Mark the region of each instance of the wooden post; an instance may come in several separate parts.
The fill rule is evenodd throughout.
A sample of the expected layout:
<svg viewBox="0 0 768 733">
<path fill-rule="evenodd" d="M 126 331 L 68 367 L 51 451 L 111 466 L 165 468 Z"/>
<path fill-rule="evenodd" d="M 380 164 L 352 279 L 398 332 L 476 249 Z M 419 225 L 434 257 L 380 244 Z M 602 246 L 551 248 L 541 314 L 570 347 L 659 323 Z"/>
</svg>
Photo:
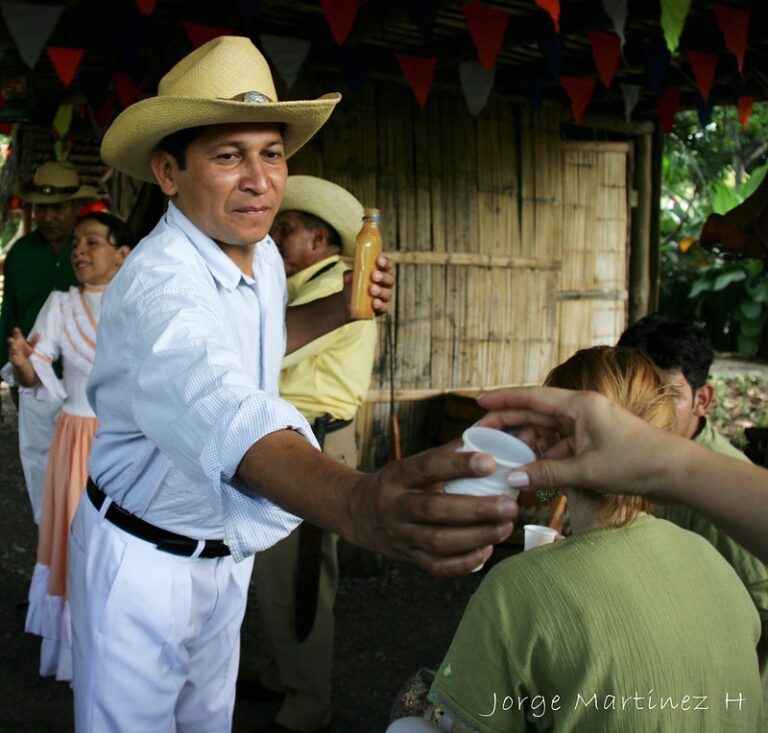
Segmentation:
<svg viewBox="0 0 768 733">
<path fill-rule="evenodd" d="M 646 133 L 635 137 L 635 183 L 632 197 L 633 203 L 631 222 L 631 239 L 629 269 L 629 287 L 628 320 L 630 325 L 648 313 L 650 306 L 651 280 L 650 262 L 651 254 L 651 211 L 653 207 L 652 188 L 652 135 Z"/>
<path fill-rule="evenodd" d="M 650 220 L 650 246 L 649 250 L 650 280 L 650 286 L 649 307 L 652 312 L 659 308 L 660 271 L 660 246 L 661 242 L 660 227 L 660 209 L 663 167 L 663 158 L 665 142 L 665 136 L 660 125 L 657 123 L 652 139 L 652 182 Z"/>
</svg>

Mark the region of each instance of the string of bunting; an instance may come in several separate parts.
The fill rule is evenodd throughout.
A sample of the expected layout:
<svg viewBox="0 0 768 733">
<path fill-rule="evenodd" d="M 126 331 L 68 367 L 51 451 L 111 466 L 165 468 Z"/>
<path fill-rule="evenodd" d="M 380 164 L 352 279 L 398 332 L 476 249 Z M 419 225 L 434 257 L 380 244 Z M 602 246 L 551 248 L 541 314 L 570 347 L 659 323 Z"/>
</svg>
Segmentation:
<svg viewBox="0 0 768 733">
<path fill-rule="evenodd" d="M 62 5 L 33 5 L 15 0 L 0 0 L 0 12 L 23 62 L 33 70 L 44 50 L 64 88 L 68 88 L 76 77 L 87 50 L 46 45 L 66 7 Z M 508 12 L 484 6 L 480 0 L 469 0 L 460 6 L 478 59 L 456 61 L 459 82 L 471 115 L 478 115 L 486 105 L 496 81 L 496 64 L 511 17 Z M 146 19 L 154 13 L 158 0 L 135 0 L 137 18 L 123 21 L 114 43 L 126 71 L 113 74 L 101 104 L 90 95 L 86 107 L 95 130 L 103 131 L 117 111 L 136 101 L 149 80 L 136 74 L 137 53 L 143 41 Z M 683 94 L 668 85 L 666 76 L 690 11 L 691 0 L 660 0 L 660 23 L 664 42 L 645 44 L 642 50 L 649 88 L 656 94 L 658 118 L 665 132 L 669 132 Z M 574 120 L 581 120 L 595 93 L 597 84 L 593 77 L 560 75 L 563 47 L 560 35 L 561 0 L 532 0 L 542 11 L 538 47 L 546 68 L 559 83 L 570 102 Z M 350 88 L 357 94 L 372 70 L 364 47 L 349 42 L 361 4 L 359 0 L 318 0 L 334 41 L 339 47 L 339 66 Z M 597 79 L 609 90 L 619 70 L 626 39 L 628 0 L 601 0 L 602 7 L 611 24 L 612 32 L 591 28 L 585 32 L 591 48 Z M 259 43 L 288 90 L 293 86 L 310 51 L 311 41 L 295 37 L 259 34 Z M 712 13 L 728 52 L 734 55 L 739 74 L 743 80 L 751 11 L 715 2 Z M 714 53 L 688 48 L 684 56 L 691 70 L 699 95 L 696 101 L 702 126 L 708 123 L 714 102 L 711 94 L 719 59 Z M 425 107 L 433 86 L 438 60 L 433 54 L 393 54 L 421 109 Z M 428 48 L 439 6 L 438 0 L 409 0 L 409 15 Z M 183 19 L 180 23 L 191 47 L 195 49 L 213 38 L 234 33 L 233 28 L 208 26 Z M 537 110 L 541 102 L 545 80 L 540 72 L 529 68 L 518 77 L 519 89 Z M 630 120 L 641 94 L 641 84 L 619 83 L 626 120 Z M 733 90 L 740 123 L 746 128 L 756 97 L 742 94 L 737 83 Z M 235 0 L 241 20 L 250 27 L 259 8 L 258 0 Z M 60 138 L 70 128 L 72 113 L 67 101 L 57 113 L 53 125 Z"/>
</svg>

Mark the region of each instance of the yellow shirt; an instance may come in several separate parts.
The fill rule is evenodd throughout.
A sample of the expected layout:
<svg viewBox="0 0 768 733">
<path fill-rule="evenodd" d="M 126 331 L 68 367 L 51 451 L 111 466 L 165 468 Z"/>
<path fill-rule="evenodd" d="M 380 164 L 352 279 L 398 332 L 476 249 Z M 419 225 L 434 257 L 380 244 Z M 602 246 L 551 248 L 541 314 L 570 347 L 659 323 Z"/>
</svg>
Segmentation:
<svg viewBox="0 0 768 733">
<path fill-rule="evenodd" d="M 362 320 L 349 323 L 314 340 L 288 355 L 283 359 L 280 380 L 280 396 L 292 404 L 311 422 L 317 417 L 327 413 L 335 419 L 352 419 L 362 403 L 369 386 L 372 372 L 377 338 L 376 320 Z M 288 307 L 304 304 L 340 291 L 343 286 L 343 272 L 350 268 L 336 254 L 296 273 L 288 279 Z M 330 264 L 335 265 L 312 278 L 317 273 Z"/>
</svg>

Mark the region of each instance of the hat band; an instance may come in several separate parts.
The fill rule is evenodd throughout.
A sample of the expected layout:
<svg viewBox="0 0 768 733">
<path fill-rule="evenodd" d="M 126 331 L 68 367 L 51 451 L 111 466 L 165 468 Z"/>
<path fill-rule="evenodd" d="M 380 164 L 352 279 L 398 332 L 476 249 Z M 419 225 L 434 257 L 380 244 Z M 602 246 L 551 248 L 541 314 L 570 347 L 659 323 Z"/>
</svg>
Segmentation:
<svg viewBox="0 0 768 733">
<path fill-rule="evenodd" d="M 73 186 L 59 187 L 47 184 L 38 185 L 38 184 L 31 183 L 26 185 L 24 189 L 26 193 L 37 193 L 48 196 L 52 195 L 71 194 L 75 193 L 79 190 L 79 186 Z"/>
</svg>

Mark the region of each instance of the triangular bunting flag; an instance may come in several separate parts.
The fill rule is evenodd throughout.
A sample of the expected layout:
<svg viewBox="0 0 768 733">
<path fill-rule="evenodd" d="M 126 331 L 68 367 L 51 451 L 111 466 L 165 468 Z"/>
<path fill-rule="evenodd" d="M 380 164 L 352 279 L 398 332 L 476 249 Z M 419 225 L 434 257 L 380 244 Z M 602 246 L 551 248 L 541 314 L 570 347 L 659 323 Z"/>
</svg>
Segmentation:
<svg viewBox="0 0 768 733">
<path fill-rule="evenodd" d="M 95 111 L 91 107 L 91 116 L 94 129 L 98 137 L 102 136 L 112 119 L 116 110 L 116 100 L 114 91 L 110 90 L 106 95 L 99 109 Z"/>
<path fill-rule="evenodd" d="M 660 96 L 664 87 L 665 77 L 671 60 L 671 56 L 666 46 L 659 42 L 657 43 L 651 42 L 643 45 L 642 53 L 650 86 L 657 96 Z"/>
<path fill-rule="evenodd" d="M 409 0 L 409 15 L 412 21 L 419 31 L 426 46 L 431 46 L 433 39 L 433 31 L 439 7 L 439 0 Z"/>
<path fill-rule="evenodd" d="M 681 95 L 681 90 L 669 87 L 665 87 L 657 100 L 657 109 L 664 133 L 668 135 L 673 130 L 674 118 L 680 103 Z"/>
<path fill-rule="evenodd" d="M 495 70 L 486 71 L 479 62 L 472 61 L 459 63 L 459 71 L 461 86 L 471 115 L 476 116 L 480 113 L 487 103 L 490 93 L 494 86 Z"/>
<path fill-rule="evenodd" d="M 714 9 L 717 22 L 723 34 L 726 46 L 737 58 L 739 71 L 743 75 L 743 65 L 747 42 L 750 17 L 750 10 L 730 7 L 716 2 Z"/>
<path fill-rule="evenodd" d="M 582 118 L 586 108 L 593 95 L 596 85 L 596 80 L 586 78 L 569 76 L 561 76 L 560 81 L 561 85 L 566 92 L 570 99 L 573 113 L 575 120 L 578 121 Z"/>
<path fill-rule="evenodd" d="M 437 61 L 436 57 L 425 57 L 396 53 L 395 55 L 404 73 L 405 78 L 415 95 L 420 107 L 424 108 L 433 84 L 435 70 Z"/>
<path fill-rule="evenodd" d="M 697 86 L 704 104 L 708 101 L 710 93 L 713 83 L 718 60 L 717 56 L 710 54 L 689 50 L 686 55 L 693 71 Z"/>
<path fill-rule="evenodd" d="M 737 102 L 738 115 L 743 129 L 746 129 L 748 122 L 753 110 L 753 106 L 756 100 L 755 96 L 749 96 L 743 95 L 738 97 Z"/>
<path fill-rule="evenodd" d="M 621 41 L 617 35 L 595 30 L 588 30 L 587 34 L 591 44 L 593 57 L 601 80 L 605 87 L 609 88 L 616 72 L 621 58 Z"/>
<path fill-rule="evenodd" d="M 547 67 L 553 78 L 559 80 L 562 52 L 562 42 L 560 36 L 550 28 L 541 28 L 541 32 L 538 35 L 538 44 L 540 52 L 545 61 Z"/>
<path fill-rule="evenodd" d="M 139 12 L 145 16 L 151 16 L 155 9 L 157 0 L 136 0 L 136 6 Z"/>
<path fill-rule="evenodd" d="M 535 0 L 537 6 L 538 6 L 547 12 L 552 19 L 555 29 L 555 31 L 559 33 L 560 29 L 559 23 L 560 11 L 560 0 Z"/>
<path fill-rule="evenodd" d="M 120 105 L 124 109 L 134 103 L 138 98 L 140 91 L 144 87 L 146 80 L 137 86 L 127 74 L 121 73 L 116 73 L 112 76 L 115 89 Z"/>
<path fill-rule="evenodd" d="M 20 56 L 30 69 L 34 68 L 64 9 L 64 6 L 35 5 L 9 0 L 3 0 L 0 4 L 0 11 L 13 41 L 17 48 Z"/>
<path fill-rule="evenodd" d="M 626 41 L 624 33 L 627 17 L 627 0 L 602 0 L 603 9 L 610 18 L 613 24 L 614 29 L 620 40 L 621 47 L 623 48 Z"/>
<path fill-rule="evenodd" d="M 232 35 L 234 31 L 230 28 L 218 27 L 198 24 L 190 21 L 186 21 L 182 20 L 181 23 L 184 28 L 190 43 L 194 48 L 198 48 L 214 38 L 224 35 Z"/>
<path fill-rule="evenodd" d="M 679 41 L 691 4 L 691 0 L 660 0 L 661 8 L 660 22 L 664 35 L 666 44 L 670 53 L 674 53 L 677 49 Z"/>
<path fill-rule="evenodd" d="M 0 134 L 7 136 L 11 136 L 14 132 L 13 128 L 15 123 L 7 122 L 0 122 Z M 14 205 L 14 199 L 19 198 L 15 196 L 11 197 L 10 206 L 12 208 L 20 208 L 21 201 L 22 200 L 18 199 L 18 205 Z"/>
<path fill-rule="evenodd" d="M 624 83 L 620 85 L 624 102 L 625 118 L 628 123 L 631 119 L 631 115 L 639 100 L 641 89 L 640 85 Z"/>
<path fill-rule="evenodd" d="M 70 103 L 63 103 L 59 108 L 54 117 L 52 125 L 56 134 L 59 139 L 65 138 L 71 127 L 74 109 L 74 105 Z"/>
<path fill-rule="evenodd" d="M 698 117 L 701 128 L 704 129 L 712 122 L 712 113 L 714 106 L 714 95 L 710 95 L 707 102 L 697 95 L 696 102 Z"/>
<path fill-rule="evenodd" d="M 246 32 L 244 35 L 250 30 L 258 14 L 260 5 L 260 0 L 234 0 L 234 4 L 237 15 L 241 22 L 242 27 Z"/>
<path fill-rule="evenodd" d="M 364 48 L 353 44 L 346 44 L 338 48 L 339 56 L 339 64 L 347 84 L 354 94 L 358 94 L 371 72 L 371 66 L 368 57 Z"/>
<path fill-rule="evenodd" d="M 335 41 L 337 45 L 342 45 L 349 35 L 353 26 L 360 4 L 360 0 L 321 0 L 322 8 L 326 19 L 331 29 Z"/>
<path fill-rule="evenodd" d="M 514 73 L 516 84 L 536 113 L 541 109 L 544 86 L 544 79 L 543 75 L 540 71 L 533 69 L 521 70 Z"/>
<path fill-rule="evenodd" d="M 289 91 L 296 81 L 300 69 L 308 53 L 311 41 L 298 38 L 278 36 L 267 34 L 261 34 L 259 38 L 264 51 L 285 83 Z"/>
<path fill-rule="evenodd" d="M 47 48 L 47 52 L 56 73 L 58 77 L 64 86 L 68 87 L 76 74 L 84 54 L 84 49 L 54 47 L 52 46 Z"/>
<path fill-rule="evenodd" d="M 510 15 L 502 11 L 482 7 L 479 0 L 474 0 L 461 6 L 471 36 L 477 51 L 480 63 L 487 72 L 493 69 L 498 54 L 502 47 L 505 34 Z"/>
</svg>

